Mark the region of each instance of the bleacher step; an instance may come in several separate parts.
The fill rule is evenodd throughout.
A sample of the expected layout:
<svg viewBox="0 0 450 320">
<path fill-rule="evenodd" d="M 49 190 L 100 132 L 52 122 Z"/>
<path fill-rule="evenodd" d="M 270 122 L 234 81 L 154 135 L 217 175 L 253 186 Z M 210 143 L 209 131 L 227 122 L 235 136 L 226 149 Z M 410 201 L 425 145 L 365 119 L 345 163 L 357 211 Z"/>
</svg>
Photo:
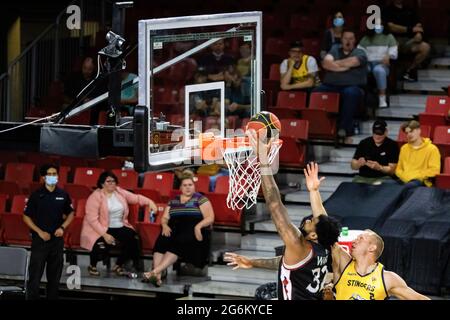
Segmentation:
<svg viewBox="0 0 450 320">
<path fill-rule="evenodd" d="M 294 192 L 289 194 L 285 196 L 285 201 L 291 202 L 306 203 L 310 203 L 309 191 L 297 191 L 299 192 Z M 329 198 L 334 191 L 332 192 L 321 191 L 321 197 L 323 201 L 324 201 Z"/>
<path fill-rule="evenodd" d="M 212 281 L 222 281 L 238 283 L 240 284 L 244 283 L 253 284 L 263 284 L 271 281 L 275 281 L 278 273 L 274 270 L 265 269 L 259 268 L 243 269 L 239 269 L 233 270 L 232 266 L 220 265 L 216 265 L 208 268 L 208 275 Z"/>
<path fill-rule="evenodd" d="M 389 108 L 378 109 L 377 112 L 377 117 L 384 118 L 391 118 L 405 120 L 411 119 L 413 116 L 418 114 L 424 110 L 425 109 L 422 110 L 417 108 L 401 107 L 391 107 Z"/>
<path fill-rule="evenodd" d="M 409 82 L 405 82 L 403 85 L 404 90 L 417 91 L 425 91 L 440 92 L 444 93 L 442 89 L 444 87 L 448 87 L 449 85 L 449 81 L 442 81 L 437 80 L 433 81 L 427 81 Z"/>
<path fill-rule="evenodd" d="M 435 80 L 442 81 L 447 81 L 447 83 L 450 83 L 450 70 L 446 69 L 426 69 L 422 70 L 418 70 L 418 77 L 419 81 L 428 80 L 428 81 L 432 80 L 437 81 Z"/>
<path fill-rule="evenodd" d="M 355 148 L 340 148 L 338 149 L 334 149 L 330 151 L 329 160 L 335 162 L 343 162 L 350 163 L 350 162 L 353 157 L 355 150 Z"/>
<path fill-rule="evenodd" d="M 432 59 L 430 65 L 434 66 L 438 66 L 449 67 L 450 65 L 450 57 L 438 57 L 440 58 L 436 58 Z"/>
<path fill-rule="evenodd" d="M 191 285 L 191 292 L 194 294 L 222 295 L 224 296 L 239 297 L 254 298 L 256 290 L 260 284 L 238 283 L 222 281 L 207 281 Z"/>
<path fill-rule="evenodd" d="M 334 174 L 349 175 L 353 175 L 358 172 L 353 170 L 352 170 L 350 166 L 350 163 L 328 161 L 320 164 L 319 170 L 323 175 L 328 174 Z"/>
<path fill-rule="evenodd" d="M 396 95 L 391 95 L 390 97 L 390 101 L 391 105 L 395 105 L 408 107 L 413 106 L 421 106 L 425 109 L 426 99 L 427 99 L 426 95 L 410 94 L 400 94 Z"/>
<path fill-rule="evenodd" d="M 277 232 L 275 225 L 272 220 L 266 220 L 268 221 L 264 221 L 256 223 L 255 223 L 254 227 L 255 231 L 272 232 Z M 292 218 L 292 223 L 297 226 L 300 225 L 301 220 L 293 219 Z"/>
<path fill-rule="evenodd" d="M 266 234 L 248 234 L 243 236 L 241 240 L 241 249 L 245 250 L 262 251 L 274 251 L 276 247 L 281 246 L 283 243 L 281 239 L 278 235 Z"/>
</svg>

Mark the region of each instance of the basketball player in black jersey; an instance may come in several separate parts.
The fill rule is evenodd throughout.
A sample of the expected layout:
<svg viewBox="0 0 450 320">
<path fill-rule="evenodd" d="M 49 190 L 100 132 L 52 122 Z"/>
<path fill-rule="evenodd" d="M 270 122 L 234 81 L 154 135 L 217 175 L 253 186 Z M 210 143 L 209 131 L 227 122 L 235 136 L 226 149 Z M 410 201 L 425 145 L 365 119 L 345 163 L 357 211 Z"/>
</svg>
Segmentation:
<svg viewBox="0 0 450 320">
<path fill-rule="evenodd" d="M 267 174 L 268 166 L 267 156 L 270 146 L 258 140 L 255 131 L 248 133 L 253 149 L 257 150 L 262 172 L 262 186 L 265 199 L 278 232 L 285 245 L 285 249 L 282 256 L 272 259 L 257 259 L 253 260 L 231 253 L 225 254 L 225 261 L 230 261 L 229 265 L 245 268 L 255 267 L 272 268 L 277 264 L 278 268 L 278 300 L 317 300 L 322 299 L 322 292 L 327 274 L 331 271 L 331 258 L 330 253 L 331 247 L 338 239 L 340 231 L 339 223 L 327 215 L 322 203 L 319 191 L 320 182 L 325 178 L 318 179 L 318 165 L 314 163 L 308 165 L 304 171 L 306 180 L 306 184 L 309 191 L 313 215 L 303 220 L 299 228 L 292 223 L 285 207 L 282 203 L 278 187 L 271 173 Z"/>
</svg>

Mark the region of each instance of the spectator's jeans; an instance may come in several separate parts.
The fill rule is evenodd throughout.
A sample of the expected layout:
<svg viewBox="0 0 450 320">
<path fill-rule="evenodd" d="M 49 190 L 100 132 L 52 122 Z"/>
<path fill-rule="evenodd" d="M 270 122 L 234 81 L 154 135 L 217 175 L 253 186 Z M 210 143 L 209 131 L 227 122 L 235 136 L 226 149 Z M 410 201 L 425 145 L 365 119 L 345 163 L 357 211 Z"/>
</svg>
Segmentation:
<svg viewBox="0 0 450 320">
<path fill-rule="evenodd" d="M 376 80 L 378 90 L 386 90 L 387 86 L 387 78 L 389 75 L 389 67 L 379 62 L 369 62 L 368 67 L 369 71 L 372 72 Z"/>
<path fill-rule="evenodd" d="M 313 91 L 315 92 L 336 92 L 340 94 L 341 108 L 340 108 L 338 124 L 338 130 L 343 129 L 345 130 L 347 136 L 353 136 L 353 121 L 355 113 L 363 99 L 364 91 L 360 87 L 356 86 L 339 86 L 322 84 Z"/>
<path fill-rule="evenodd" d="M 417 187 L 424 186 L 424 183 L 423 182 L 419 180 L 414 179 L 404 184 L 405 188 L 410 189 L 408 188 L 413 188 Z"/>
</svg>

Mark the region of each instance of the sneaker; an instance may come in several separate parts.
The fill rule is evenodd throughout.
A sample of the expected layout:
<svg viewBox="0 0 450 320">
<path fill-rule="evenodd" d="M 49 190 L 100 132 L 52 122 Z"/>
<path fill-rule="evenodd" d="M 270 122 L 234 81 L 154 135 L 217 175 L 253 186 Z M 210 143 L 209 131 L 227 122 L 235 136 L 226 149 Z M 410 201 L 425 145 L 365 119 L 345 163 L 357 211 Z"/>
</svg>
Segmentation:
<svg viewBox="0 0 450 320">
<path fill-rule="evenodd" d="M 100 272 L 96 269 L 98 268 L 89 265 L 88 267 L 88 271 L 90 275 L 95 276 L 100 276 Z"/>
<path fill-rule="evenodd" d="M 418 80 L 417 79 L 413 77 L 412 73 L 410 72 L 412 71 L 408 71 L 404 73 L 403 78 L 405 80 L 410 82 L 414 82 Z"/>
<path fill-rule="evenodd" d="M 380 95 L 379 98 L 379 108 L 387 108 L 388 106 L 386 100 L 386 96 L 384 95 Z"/>
</svg>

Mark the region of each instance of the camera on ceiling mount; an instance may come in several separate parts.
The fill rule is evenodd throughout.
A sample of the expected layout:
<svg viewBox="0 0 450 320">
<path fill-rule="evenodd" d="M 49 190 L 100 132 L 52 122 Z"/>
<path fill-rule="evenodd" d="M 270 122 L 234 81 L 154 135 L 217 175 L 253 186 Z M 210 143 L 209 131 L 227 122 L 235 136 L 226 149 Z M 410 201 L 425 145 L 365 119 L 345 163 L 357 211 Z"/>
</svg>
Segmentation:
<svg viewBox="0 0 450 320">
<path fill-rule="evenodd" d="M 126 42 L 124 38 L 117 34 L 112 31 L 109 31 L 106 36 L 106 40 L 108 44 L 105 48 L 101 49 L 98 53 L 105 56 L 112 58 L 119 58 L 124 52 Z"/>
</svg>

